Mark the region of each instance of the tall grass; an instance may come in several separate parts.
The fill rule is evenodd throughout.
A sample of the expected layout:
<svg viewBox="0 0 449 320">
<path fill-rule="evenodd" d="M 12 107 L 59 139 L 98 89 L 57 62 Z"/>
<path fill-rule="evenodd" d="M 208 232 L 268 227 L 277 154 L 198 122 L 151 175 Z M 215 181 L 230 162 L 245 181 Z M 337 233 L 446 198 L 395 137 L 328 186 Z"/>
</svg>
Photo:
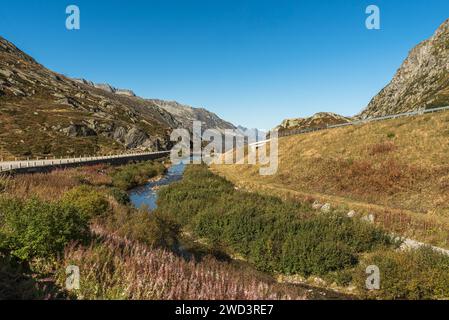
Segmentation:
<svg viewBox="0 0 449 320">
<path fill-rule="evenodd" d="M 257 280 L 251 275 L 243 273 L 227 264 L 221 263 L 212 258 L 204 259 L 200 264 L 193 261 L 188 262 L 167 251 L 156 249 L 150 249 L 142 244 L 116 237 L 109 237 L 100 244 L 95 242 L 89 247 L 70 246 L 66 250 L 63 265 L 73 264 L 80 267 L 81 275 L 81 289 L 75 294 L 84 299 L 132 299 L 155 300 L 212 300 L 216 299 L 225 300 L 241 299 L 245 300 L 286 299 L 301 299 L 305 297 L 287 289 L 282 289 L 278 285 Z M 60 274 L 59 282 L 64 281 L 66 275 Z"/>
</svg>

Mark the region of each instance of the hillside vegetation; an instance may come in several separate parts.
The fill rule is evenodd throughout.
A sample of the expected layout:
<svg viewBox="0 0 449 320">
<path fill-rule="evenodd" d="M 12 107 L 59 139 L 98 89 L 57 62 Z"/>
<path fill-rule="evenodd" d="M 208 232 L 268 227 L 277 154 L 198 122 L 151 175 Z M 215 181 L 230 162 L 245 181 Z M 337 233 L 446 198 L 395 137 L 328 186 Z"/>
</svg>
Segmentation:
<svg viewBox="0 0 449 320">
<path fill-rule="evenodd" d="M 310 204 L 284 201 L 277 197 L 236 190 L 233 184 L 226 180 L 213 174 L 205 166 L 190 166 L 181 181 L 161 190 L 156 213 L 171 217 L 179 224 L 183 232 L 197 238 L 199 242 L 224 251 L 239 259 L 247 261 L 262 271 L 277 275 L 279 281 L 315 283 L 318 275 L 320 285 L 356 293 L 358 297 L 389 299 L 432 299 L 449 297 L 448 278 L 449 257 L 425 247 L 417 251 L 398 251 L 399 242 L 393 239 L 388 233 L 366 221 L 348 217 L 340 210 L 331 210 L 319 213 L 314 211 Z M 379 267 L 381 282 L 381 290 L 373 291 L 366 291 L 366 267 L 374 264 Z"/>
<path fill-rule="evenodd" d="M 29 175 L 19 175 L 12 177 L 0 176 L 0 299 L 202 299 L 304 299 L 311 295 L 305 288 L 275 283 L 274 279 L 254 273 L 254 269 L 246 269 L 217 259 L 205 249 L 198 259 L 184 259 L 176 250 L 179 239 L 179 228 L 169 217 L 143 209 L 138 210 L 130 205 L 126 190 L 132 186 L 146 181 L 164 171 L 164 166 L 158 162 L 144 162 L 118 167 L 103 165 L 54 171 L 50 173 Z M 81 274 L 79 290 L 66 291 L 66 268 L 70 265 L 78 266 Z"/>
<path fill-rule="evenodd" d="M 436 245 L 449 247 L 449 112 L 405 118 L 323 131 L 283 138 L 279 139 L 279 170 L 274 176 L 259 176 L 259 166 L 239 165 L 213 165 L 213 171 L 226 177 L 240 187 L 298 200 L 329 202 L 334 206 L 356 211 L 362 214 L 374 214 L 376 223 L 391 231 Z"/>
</svg>

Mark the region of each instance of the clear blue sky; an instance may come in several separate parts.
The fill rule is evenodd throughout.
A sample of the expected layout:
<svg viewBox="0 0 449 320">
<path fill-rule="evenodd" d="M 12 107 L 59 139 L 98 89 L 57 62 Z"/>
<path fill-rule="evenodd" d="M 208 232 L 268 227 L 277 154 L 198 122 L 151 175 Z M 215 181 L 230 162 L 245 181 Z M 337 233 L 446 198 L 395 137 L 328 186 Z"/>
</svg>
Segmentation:
<svg viewBox="0 0 449 320">
<path fill-rule="evenodd" d="M 234 0 L 131 0 L 127 1 L 105 0 L 42 1 L 2 0 L 0 12 L 0 34 L 53 70 L 74 77 L 82 77 L 98 82 L 108 82 L 115 86 L 133 89 L 139 96 L 174 100 L 194 106 L 205 107 L 233 123 L 251 127 L 272 128 L 285 118 L 307 116 L 320 111 L 330 111 L 346 115 L 354 115 L 366 106 L 370 100 L 391 78 L 411 48 L 419 42 L 429 37 L 442 22 L 449 17 L 449 0 L 298 0 L 294 1 Z M 374 31 L 365 29 L 365 8 L 370 4 L 376 4 L 381 8 L 382 30 Z M 70 4 L 79 5 L 81 12 L 81 31 L 67 31 L 65 27 L 65 7 Z"/>
</svg>

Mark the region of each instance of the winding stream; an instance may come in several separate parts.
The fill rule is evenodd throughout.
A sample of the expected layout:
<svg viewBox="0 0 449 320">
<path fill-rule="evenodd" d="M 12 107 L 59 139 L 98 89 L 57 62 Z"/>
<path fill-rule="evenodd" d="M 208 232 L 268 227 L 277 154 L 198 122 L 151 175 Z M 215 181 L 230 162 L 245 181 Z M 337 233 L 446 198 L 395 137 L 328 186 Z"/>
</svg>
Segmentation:
<svg viewBox="0 0 449 320">
<path fill-rule="evenodd" d="M 181 180 L 187 164 L 190 161 L 187 159 L 180 164 L 171 166 L 167 171 L 163 178 L 157 181 L 150 182 L 142 186 L 136 188 L 130 191 L 129 195 L 131 202 L 136 208 L 140 208 L 145 205 L 151 210 L 155 210 L 157 206 L 158 191 L 160 187 L 165 186 L 177 181 Z"/>
</svg>

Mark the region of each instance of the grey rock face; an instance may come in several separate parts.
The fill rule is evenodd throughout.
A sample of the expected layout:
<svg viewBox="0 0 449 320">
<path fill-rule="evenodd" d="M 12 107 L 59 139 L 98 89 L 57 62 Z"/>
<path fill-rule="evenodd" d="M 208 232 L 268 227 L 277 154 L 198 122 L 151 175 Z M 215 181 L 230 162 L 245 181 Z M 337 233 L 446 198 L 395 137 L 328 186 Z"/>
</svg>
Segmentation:
<svg viewBox="0 0 449 320">
<path fill-rule="evenodd" d="M 67 136 L 74 137 L 81 137 L 96 136 L 96 132 L 87 126 L 86 125 L 78 124 L 74 124 L 62 130 Z"/>
<path fill-rule="evenodd" d="M 126 147 L 130 149 L 135 148 L 136 148 L 141 145 L 148 139 L 148 135 L 144 132 L 139 129 L 134 127 L 129 131 L 128 132 L 124 138 L 124 143 Z"/>
<path fill-rule="evenodd" d="M 368 106 L 359 116 L 363 119 L 400 113 L 449 105 L 449 19 L 442 24 L 431 38 L 419 44 L 413 49 L 396 74 L 391 82 L 375 97 L 371 101 Z"/>
<path fill-rule="evenodd" d="M 202 123 L 202 129 L 216 129 L 220 131 L 224 131 L 226 129 L 237 129 L 234 125 L 230 123 L 223 120 L 215 114 L 203 108 L 195 108 L 185 105 L 180 104 L 176 102 L 158 100 L 152 99 L 154 100 L 149 100 L 159 107 L 167 111 L 174 116 L 174 117 L 179 123 L 181 129 L 191 129 L 194 121 L 198 121 Z"/>
<path fill-rule="evenodd" d="M 125 141 L 126 131 L 127 130 L 122 127 L 118 127 L 120 128 L 116 128 L 113 134 L 113 137 L 114 139 L 123 143 Z"/>
<path fill-rule="evenodd" d="M 92 85 L 97 88 L 105 91 L 110 93 L 114 93 L 120 95 L 131 97 L 136 97 L 135 93 L 131 90 L 125 89 L 119 89 L 112 86 L 108 84 L 95 84 L 91 83 L 90 85 Z"/>
</svg>

